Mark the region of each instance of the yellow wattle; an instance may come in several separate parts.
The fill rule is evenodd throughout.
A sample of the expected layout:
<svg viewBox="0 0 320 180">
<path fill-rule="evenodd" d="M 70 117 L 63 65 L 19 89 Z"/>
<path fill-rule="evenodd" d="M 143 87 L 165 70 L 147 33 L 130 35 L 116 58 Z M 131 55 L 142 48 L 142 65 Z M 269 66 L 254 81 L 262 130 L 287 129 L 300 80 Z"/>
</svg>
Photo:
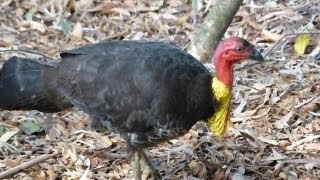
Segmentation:
<svg viewBox="0 0 320 180">
<path fill-rule="evenodd" d="M 218 101 L 219 105 L 216 111 L 213 115 L 212 117 L 208 118 L 208 122 L 210 130 L 216 135 L 221 135 L 225 133 L 229 125 L 229 108 L 230 102 L 232 95 L 231 89 L 227 87 L 220 81 L 216 77 L 212 79 L 212 90 L 215 97 Z"/>
</svg>

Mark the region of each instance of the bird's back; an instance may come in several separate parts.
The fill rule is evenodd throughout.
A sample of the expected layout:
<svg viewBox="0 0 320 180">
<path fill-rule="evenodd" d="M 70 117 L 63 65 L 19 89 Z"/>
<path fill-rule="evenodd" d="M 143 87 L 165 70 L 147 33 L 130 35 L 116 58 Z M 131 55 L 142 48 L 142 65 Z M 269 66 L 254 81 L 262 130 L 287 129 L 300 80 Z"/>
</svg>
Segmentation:
<svg viewBox="0 0 320 180">
<path fill-rule="evenodd" d="M 212 94 L 211 85 L 212 77 L 205 67 L 190 55 L 176 46 L 168 43 L 135 41 L 112 41 L 88 46 L 70 51 L 61 54 L 62 60 L 58 67 L 54 71 L 55 75 L 51 75 L 57 83 L 57 88 L 76 106 L 95 118 L 100 120 L 102 124 L 119 132 L 135 146 L 145 146 L 152 145 L 165 140 L 173 138 L 187 132 L 197 121 L 207 118 L 212 115 L 217 105 L 217 103 Z"/>
</svg>

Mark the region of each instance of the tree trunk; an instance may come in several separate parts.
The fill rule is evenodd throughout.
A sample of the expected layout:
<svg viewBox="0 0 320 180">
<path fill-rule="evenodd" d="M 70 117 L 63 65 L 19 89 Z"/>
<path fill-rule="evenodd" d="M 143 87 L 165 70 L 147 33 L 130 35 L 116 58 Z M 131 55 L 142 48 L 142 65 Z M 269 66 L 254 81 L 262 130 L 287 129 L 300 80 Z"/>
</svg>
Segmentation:
<svg viewBox="0 0 320 180">
<path fill-rule="evenodd" d="M 231 23 L 235 15 L 243 1 L 244 0 L 225 0 L 223 1 L 215 0 L 212 9 L 203 22 L 196 31 L 191 41 L 191 45 L 188 48 L 188 52 L 202 62 L 207 62 L 211 60 L 212 54 L 216 48 L 218 44 L 222 38 L 225 32 Z"/>
</svg>

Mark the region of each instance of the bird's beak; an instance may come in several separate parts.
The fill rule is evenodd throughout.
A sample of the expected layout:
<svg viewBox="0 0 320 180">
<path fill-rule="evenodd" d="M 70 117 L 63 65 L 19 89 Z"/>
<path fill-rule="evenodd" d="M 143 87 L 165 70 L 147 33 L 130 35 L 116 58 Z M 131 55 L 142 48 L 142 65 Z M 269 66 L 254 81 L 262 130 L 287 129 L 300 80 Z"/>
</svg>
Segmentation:
<svg viewBox="0 0 320 180">
<path fill-rule="evenodd" d="M 249 57 L 250 59 L 258 61 L 263 61 L 264 59 L 262 55 L 257 49 L 253 47 L 253 48 Z"/>
</svg>

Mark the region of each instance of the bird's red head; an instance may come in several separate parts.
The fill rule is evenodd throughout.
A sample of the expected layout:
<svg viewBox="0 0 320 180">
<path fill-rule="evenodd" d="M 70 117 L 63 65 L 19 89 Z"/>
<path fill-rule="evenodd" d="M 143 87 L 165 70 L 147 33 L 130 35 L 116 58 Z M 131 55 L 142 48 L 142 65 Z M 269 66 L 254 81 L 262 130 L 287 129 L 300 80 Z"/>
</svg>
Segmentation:
<svg viewBox="0 0 320 180">
<path fill-rule="evenodd" d="M 261 54 L 254 46 L 244 39 L 237 37 L 233 37 L 224 40 L 220 42 L 214 54 L 214 64 L 217 72 L 217 76 L 220 81 L 224 83 L 227 87 L 232 87 L 233 75 L 233 65 L 238 62 L 242 60 L 249 59 L 260 61 L 263 61 L 263 58 Z"/>
</svg>

